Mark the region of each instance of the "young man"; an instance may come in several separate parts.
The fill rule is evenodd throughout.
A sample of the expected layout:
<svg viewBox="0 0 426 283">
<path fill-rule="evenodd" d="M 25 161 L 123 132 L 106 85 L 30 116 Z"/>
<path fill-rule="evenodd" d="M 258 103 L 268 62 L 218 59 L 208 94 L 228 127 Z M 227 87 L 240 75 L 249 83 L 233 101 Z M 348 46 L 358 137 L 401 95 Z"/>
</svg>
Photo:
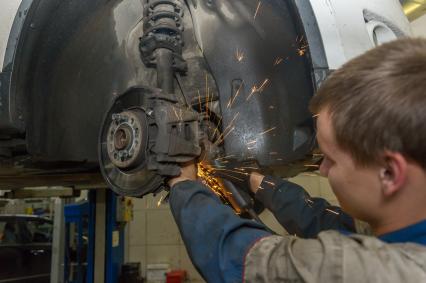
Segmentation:
<svg viewBox="0 0 426 283">
<path fill-rule="evenodd" d="M 291 236 L 276 236 L 266 232 L 263 226 L 252 221 L 241 219 L 228 207 L 223 205 L 216 196 L 196 181 L 195 166 L 191 164 L 183 167 L 181 176 L 171 180 L 171 208 L 192 261 L 208 282 L 406 282 L 426 282 L 426 54 L 426 39 L 402 39 L 379 47 L 349 62 L 332 74 L 312 100 L 311 109 L 317 116 L 318 143 L 325 156 L 319 171 L 327 177 L 344 211 L 353 217 L 369 223 L 376 237 L 330 231 L 321 232 L 316 239 L 302 239 Z M 259 199 L 265 198 L 261 191 L 267 190 L 269 199 L 286 184 L 279 179 L 252 173 L 250 177 L 251 188 Z"/>
</svg>

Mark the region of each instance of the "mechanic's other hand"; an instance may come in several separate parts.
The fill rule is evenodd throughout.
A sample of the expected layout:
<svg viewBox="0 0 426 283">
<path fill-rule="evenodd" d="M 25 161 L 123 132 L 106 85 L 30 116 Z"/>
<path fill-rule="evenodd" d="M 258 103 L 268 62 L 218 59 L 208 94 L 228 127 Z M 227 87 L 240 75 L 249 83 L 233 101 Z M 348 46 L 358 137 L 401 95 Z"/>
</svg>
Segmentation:
<svg viewBox="0 0 426 283">
<path fill-rule="evenodd" d="M 257 194 L 256 193 L 260 187 L 261 184 L 265 176 L 258 172 L 252 172 L 250 175 L 250 189 L 253 194 Z"/>
<path fill-rule="evenodd" d="M 192 180 L 196 180 L 197 178 L 197 167 L 194 160 L 189 162 L 181 165 L 181 173 L 179 176 L 171 178 L 168 182 L 169 187 L 171 188 L 176 184 L 183 181 Z"/>
</svg>

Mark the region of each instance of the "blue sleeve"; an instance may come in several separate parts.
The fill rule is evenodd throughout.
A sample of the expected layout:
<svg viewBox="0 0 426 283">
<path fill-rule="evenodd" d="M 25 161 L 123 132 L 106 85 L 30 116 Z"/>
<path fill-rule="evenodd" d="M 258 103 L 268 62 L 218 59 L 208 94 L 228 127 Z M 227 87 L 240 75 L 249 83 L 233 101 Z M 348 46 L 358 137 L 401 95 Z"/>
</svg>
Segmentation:
<svg viewBox="0 0 426 283">
<path fill-rule="evenodd" d="M 242 282 L 243 271 L 245 255 L 253 244 L 259 239 L 272 234 L 264 230 L 264 226 L 254 221 L 243 219 L 237 216 L 231 208 L 222 204 L 218 197 L 201 183 L 197 181 L 185 181 L 177 184 L 171 189 L 170 198 L 170 206 L 174 217 L 179 229 L 189 255 L 194 265 L 206 281 L 218 283 L 223 282 Z"/>
<path fill-rule="evenodd" d="M 272 212 L 279 223 L 286 229 L 288 233 L 305 238 L 315 238 L 321 231 L 328 230 L 336 230 L 344 232 L 355 232 L 355 225 L 352 217 L 345 213 L 339 207 L 330 205 L 326 200 L 319 198 L 312 198 L 303 188 L 296 184 L 277 178 L 266 176 L 263 181 L 255 196 L 264 206 Z"/>
</svg>

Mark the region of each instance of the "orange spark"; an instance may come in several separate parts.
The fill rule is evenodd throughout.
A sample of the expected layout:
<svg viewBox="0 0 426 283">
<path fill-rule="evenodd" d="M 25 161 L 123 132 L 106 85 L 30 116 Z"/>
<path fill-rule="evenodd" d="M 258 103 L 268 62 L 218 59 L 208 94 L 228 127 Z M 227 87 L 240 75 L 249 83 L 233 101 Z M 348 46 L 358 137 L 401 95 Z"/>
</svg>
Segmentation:
<svg viewBox="0 0 426 283">
<path fill-rule="evenodd" d="M 304 167 L 309 167 L 317 168 L 321 167 L 318 165 L 310 164 L 308 165 L 304 165 Z"/>
<path fill-rule="evenodd" d="M 333 210 L 326 208 L 325 210 L 329 212 L 334 214 L 338 215 L 341 214 Z"/>
<path fill-rule="evenodd" d="M 233 127 L 229 130 L 227 134 L 224 135 L 223 140 L 225 140 L 228 135 L 235 129 L 235 126 Z"/>
<path fill-rule="evenodd" d="M 251 97 L 252 95 L 256 93 L 260 93 L 265 89 L 269 82 L 269 79 L 268 78 L 264 80 L 262 84 L 258 87 L 255 85 L 251 88 L 251 92 L 249 96 L 247 97 L 246 101 L 248 101 Z"/>
<path fill-rule="evenodd" d="M 254 15 L 253 20 L 255 20 L 259 11 L 260 7 L 262 3 L 260 0 L 257 5 L 257 7 Z"/>
<path fill-rule="evenodd" d="M 176 110 L 173 106 L 173 110 L 177 119 L 179 120 L 179 115 L 178 115 Z"/>
<path fill-rule="evenodd" d="M 276 129 L 276 127 L 273 127 L 269 129 L 264 131 L 265 132 L 263 132 L 258 135 L 263 135 Z"/>
<path fill-rule="evenodd" d="M 230 123 L 225 129 L 221 135 L 219 136 L 217 140 L 214 144 L 215 145 L 220 144 L 225 139 L 227 135 L 229 135 L 230 132 L 234 130 L 235 127 L 232 128 L 226 135 L 225 137 L 224 135 L 228 129 L 232 127 L 234 125 L 232 125 L 238 116 L 239 115 L 239 111 L 238 113 L 236 113 L 234 117 L 231 121 Z"/>
<path fill-rule="evenodd" d="M 231 205 L 237 214 L 241 213 L 241 209 L 231 196 L 232 194 L 227 191 L 220 179 L 216 178 L 213 174 L 214 170 L 208 165 L 201 163 L 196 164 L 198 168 L 197 175 L 207 187 L 211 190 L 217 195 L 219 196 L 223 203 Z"/>
<path fill-rule="evenodd" d="M 233 155 L 227 155 L 229 156 L 219 157 L 221 158 L 217 158 L 214 160 L 221 160 L 231 158 L 235 156 Z"/>
<path fill-rule="evenodd" d="M 276 184 L 272 182 L 264 180 L 264 182 L 272 186 L 276 186 Z"/>
<path fill-rule="evenodd" d="M 219 129 L 219 126 L 223 118 L 224 117 L 220 117 L 219 122 L 218 122 L 216 127 L 214 131 L 213 132 L 212 137 L 214 137 L 216 133 Z"/>
<path fill-rule="evenodd" d="M 238 167 L 243 170 L 248 169 L 252 170 L 256 170 L 260 169 L 256 167 L 245 166 L 241 167 Z"/>
<path fill-rule="evenodd" d="M 157 207 L 159 207 L 162 203 L 164 196 L 161 196 L 160 200 L 157 202 Z"/>
<path fill-rule="evenodd" d="M 244 58 L 244 54 L 238 47 L 235 54 L 235 57 L 238 62 L 242 62 L 242 61 Z"/>
<path fill-rule="evenodd" d="M 297 48 L 298 54 L 299 56 L 303 56 L 306 52 L 306 48 L 299 48 L 298 50 Z"/>
<path fill-rule="evenodd" d="M 244 83 L 245 82 L 242 82 L 239 87 L 233 98 L 230 98 L 229 102 L 228 103 L 227 108 L 230 108 L 233 104 L 237 97 L 240 93 L 241 90 Z"/>
<path fill-rule="evenodd" d="M 276 66 L 280 64 L 280 62 L 281 64 L 284 59 L 280 57 L 277 57 L 274 63 L 274 66 Z"/>
</svg>

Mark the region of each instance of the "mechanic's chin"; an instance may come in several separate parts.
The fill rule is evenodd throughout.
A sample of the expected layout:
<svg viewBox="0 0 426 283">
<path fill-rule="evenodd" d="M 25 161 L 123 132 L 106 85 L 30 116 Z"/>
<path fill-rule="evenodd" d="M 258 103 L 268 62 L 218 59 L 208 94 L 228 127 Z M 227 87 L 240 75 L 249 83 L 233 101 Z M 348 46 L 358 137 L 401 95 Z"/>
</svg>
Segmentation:
<svg viewBox="0 0 426 283">
<path fill-rule="evenodd" d="M 353 217 L 360 219 L 359 216 L 360 213 L 356 213 L 357 209 L 354 209 L 351 201 L 347 201 L 347 196 L 343 196 L 344 193 L 334 189 L 334 188 L 338 186 L 334 186 L 331 182 L 330 184 L 331 188 L 337 199 L 338 203 L 338 204 L 342 209 L 344 211 Z"/>
</svg>

